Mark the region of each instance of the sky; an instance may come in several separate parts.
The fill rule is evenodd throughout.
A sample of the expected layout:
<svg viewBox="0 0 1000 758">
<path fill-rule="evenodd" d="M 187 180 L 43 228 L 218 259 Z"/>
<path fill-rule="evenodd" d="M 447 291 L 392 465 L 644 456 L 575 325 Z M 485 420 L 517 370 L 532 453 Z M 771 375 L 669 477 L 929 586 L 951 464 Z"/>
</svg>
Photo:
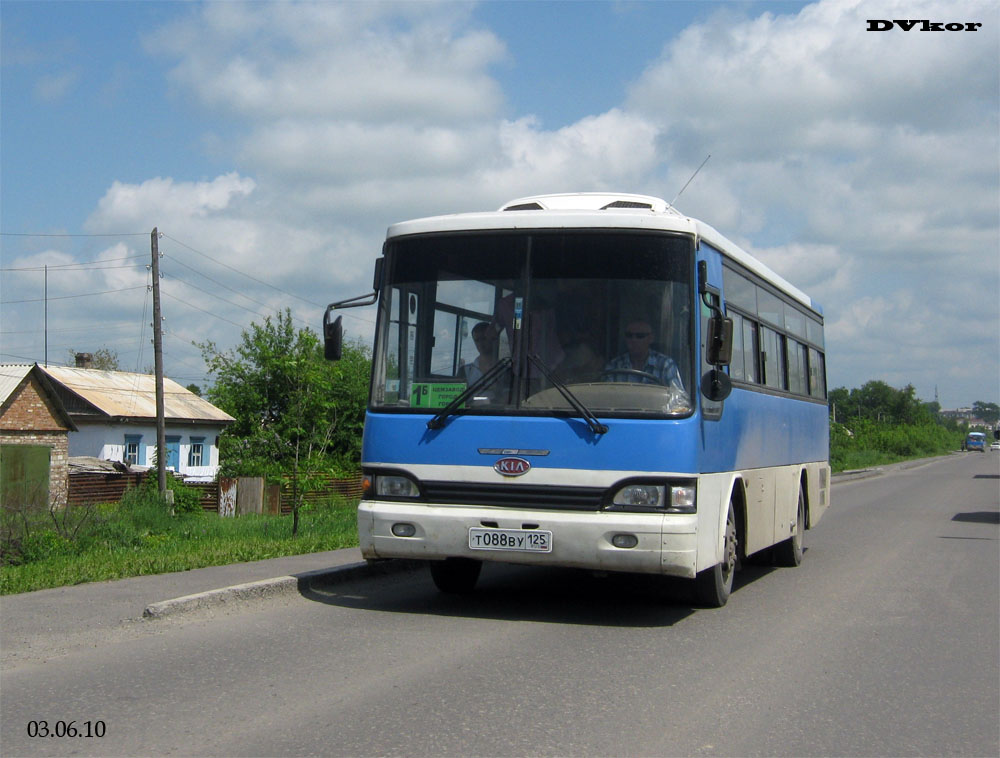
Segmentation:
<svg viewBox="0 0 1000 758">
<path fill-rule="evenodd" d="M 1000 397 L 1000 3 L 945 0 L 778 2 L 28 2 L 0 3 L 0 362 L 70 364 L 72 352 L 112 351 L 125 371 L 151 368 L 150 231 L 158 229 L 166 375 L 184 384 L 210 384 L 198 342 L 231 350 L 250 325 L 289 307 L 297 326 L 319 330 L 326 303 L 370 292 L 372 271 L 389 223 L 423 216 L 498 208 L 513 197 L 554 192 L 622 191 L 673 199 L 708 154 L 712 157 L 675 203 L 679 210 L 716 228 L 821 303 L 825 314 L 828 385 L 854 389 L 875 378 L 951 409 Z M 981 24 L 975 31 L 867 30 L 871 19 Z M 374 308 L 344 311 L 347 338 L 372 341 Z"/>
</svg>

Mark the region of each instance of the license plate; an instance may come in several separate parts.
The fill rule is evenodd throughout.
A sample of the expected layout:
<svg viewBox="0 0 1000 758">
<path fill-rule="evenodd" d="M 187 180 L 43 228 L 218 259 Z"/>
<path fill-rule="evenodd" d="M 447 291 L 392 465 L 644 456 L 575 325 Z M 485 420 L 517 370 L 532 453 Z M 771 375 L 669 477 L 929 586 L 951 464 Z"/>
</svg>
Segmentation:
<svg viewBox="0 0 1000 758">
<path fill-rule="evenodd" d="M 539 530 L 501 529 L 472 527 L 469 531 L 469 548 L 476 550 L 493 550 L 527 552 L 552 552 L 552 531 Z"/>
</svg>

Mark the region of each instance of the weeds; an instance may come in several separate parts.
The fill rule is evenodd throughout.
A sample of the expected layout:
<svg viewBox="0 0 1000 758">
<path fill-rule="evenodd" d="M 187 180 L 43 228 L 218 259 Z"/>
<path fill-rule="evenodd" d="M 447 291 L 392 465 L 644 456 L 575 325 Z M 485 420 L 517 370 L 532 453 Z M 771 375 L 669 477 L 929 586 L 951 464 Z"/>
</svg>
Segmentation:
<svg viewBox="0 0 1000 758">
<path fill-rule="evenodd" d="M 171 515 L 154 490 L 147 491 L 140 487 L 127 493 L 119 503 L 89 506 L 85 520 L 81 514 L 65 516 L 74 526 L 72 532 L 61 533 L 46 514 L 5 513 L 0 548 L 0 595 L 93 581 L 101 581 L 357 546 L 356 503 L 337 497 L 326 503 L 302 508 L 299 534 L 293 538 L 289 516 L 248 515 L 226 519 L 200 510 L 185 512 L 178 509 L 175 495 L 175 515 Z M 27 531 L 21 529 L 26 519 L 30 523 Z"/>
<path fill-rule="evenodd" d="M 847 424 L 832 423 L 830 431 L 830 461 L 833 472 L 857 469 L 897 462 L 909 459 L 942 455 L 958 450 L 965 433 L 961 430 L 951 430 L 936 423 L 916 424 L 888 424 L 866 419 L 859 419 Z"/>
</svg>

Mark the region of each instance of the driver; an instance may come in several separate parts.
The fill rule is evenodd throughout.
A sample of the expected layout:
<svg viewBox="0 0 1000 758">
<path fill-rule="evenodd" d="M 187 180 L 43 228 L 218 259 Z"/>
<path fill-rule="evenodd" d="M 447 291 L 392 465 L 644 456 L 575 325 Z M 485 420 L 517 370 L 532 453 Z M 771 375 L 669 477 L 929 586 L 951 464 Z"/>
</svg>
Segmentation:
<svg viewBox="0 0 1000 758">
<path fill-rule="evenodd" d="M 671 386 L 683 392 L 683 386 L 677 365 L 673 359 L 666 355 L 650 348 L 654 338 L 653 332 L 649 322 L 641 319 L 629 321 L 624 334 L 627 351 L 609 361 L 605 367 L 604 371 L 610 381 L 653 384 L 657 382 L 666 386 Z M 644 376 L 637 373 L 629 373 L 630 370 L 650 375 Z"/>
</svg>

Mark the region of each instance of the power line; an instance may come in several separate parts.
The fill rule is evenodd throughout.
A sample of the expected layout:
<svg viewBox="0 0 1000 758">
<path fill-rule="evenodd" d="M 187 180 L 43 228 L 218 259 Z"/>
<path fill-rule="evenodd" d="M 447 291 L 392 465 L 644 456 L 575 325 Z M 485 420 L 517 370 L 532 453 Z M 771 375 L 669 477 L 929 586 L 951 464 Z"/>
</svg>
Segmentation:
<svg viewBox="0 0 1000 758">
<path fill-rule="evenodd" d="M 93 266 L 93 270 L 100 270 L 118 268 L 130 268 L 135 266 L 105 266 L 104 264 L 127 260 L 133 260 L 143 258 L 145 256 L 126 256 L 126 257 L 65 264 L 47 264 L 48 270 L 60 269 L 63 270 L 74 270 Z M 0 271 L 11 272 L 44 271 L 46 266 L 33 266 L 31 267 L 14 267 L 0 268 Z"/>
<path fill-rule="evenodd" d="M 247 327 L 217 314 L 194 305 L 166 292 L 161 293 L 187 306 L 206 314 L 227 322 L 242 329 L 246 329 Z"/>
<path fill-rule="evenodd" d="M 136 286 L 89 293 L 84 293 L 73 295 L 48 297 L 47 300 L 55 300 L 72 299 L 110 294 L 145 288 L 145 285 Z M 44 302 L 47 298 L 36 298 L 34 299 L 12 300 L 2 301 L 6 305 L 40 302 Z"/>
<path fill-rule="evenodd" d="M 71 299 L 123 292 L 138 289 L 145 289 L 146 285 L 136 286 L 97 292 L 63 296 L 18 300 L 10 300 L 4 301 L 5 305 L 39 302 L 55 300 Z"/>
<path fill-rule="evenodd" d="M 28 237 L 51 238 L 112 238 L 121 237 L 148 236 L 148 232 L 128 233 L 98 233 L 94 234 L 76 233 L 44 233 L 0 232 L 0 236 L 11 237 Z"/>
<path fill-rule="evenodd" d="M 211 261 L 262 285 L 268 287 L 288 296 L 292 297 L 317 307 L 324 307 L 323 305 L 286 291 L 271 284 L 258 279 L 242 271 L 223 262 L 217 260 L 205 253 L 192 247 L 181 241 L 164 233 L 164 237 L 206 258 Z"/>
<path fill-rule="evenodd" d="M 89 324 L 72 327 L 61 328 L 57 329 L 48 329 L 49 333 L 59 333 L 88 331 L 92 332 L 98 330 L 105 332 L 115 330 L 132 329 L 134 324 L 127 322 L 121 322 L 114 324 L 106 325 L 102 323 Z M 24 334 L 41 334 L 44 330 L 40 328 L 39 329 L 19 330 L 8 330 L 4 331 L 0 330 L 0 336 L 4 336 Z"/>
<path fill-rule="evenodd" d="M 253 299 L 243 293 L 208 276 L 173 256 L 163 255 L 172 261 L 181 265 L 218 286 L 228 290 L 248 300 L 253 303 L 269 310 L 277 310 L 270 305 Z M 183 283 L 188 286 L 210 295 L 221 301 L 233 306 L 243 309 L 265 319 L 266 315 L 258 312 L 239 304 L 219 298 L 216 294 L 202 289 L 186 280 L 174 275 L 172 278 Z M 308 324 L 308 322 L 293 315 L 293 319 L 297 320 L 304 324 Z"/>
<path fill-rule="evenodd" d="M 201 288 L 175 276 L 172 279 L 205 294 L 212 296 L 216 301 L 228 304 L 234 307 L 242 309 L 252 314 L 261 318 L 268 318 L 265 314 L 260 313 L 244 306 L 222 298 L 215 294 Z"/>
<path fill-rule="evenodd" d="M 286 291 L 269 283 L 258 279 L 195 248 L 163 232 L 162 236 L 203 257 L 240 275 L 283 294 L 300 300 L 310 305 L 320 308 L 326 308 L 323 304 L 302 297 Z M 343 313 L 347 317 L 370 324 L 374 323 L 371 319 L 367 319 L 348 313 Z M 186 265 L 177 259 L 172 257 L 176 262 Z M 207 279 L 212 280 L 206 276 Z"/>
</svg>

